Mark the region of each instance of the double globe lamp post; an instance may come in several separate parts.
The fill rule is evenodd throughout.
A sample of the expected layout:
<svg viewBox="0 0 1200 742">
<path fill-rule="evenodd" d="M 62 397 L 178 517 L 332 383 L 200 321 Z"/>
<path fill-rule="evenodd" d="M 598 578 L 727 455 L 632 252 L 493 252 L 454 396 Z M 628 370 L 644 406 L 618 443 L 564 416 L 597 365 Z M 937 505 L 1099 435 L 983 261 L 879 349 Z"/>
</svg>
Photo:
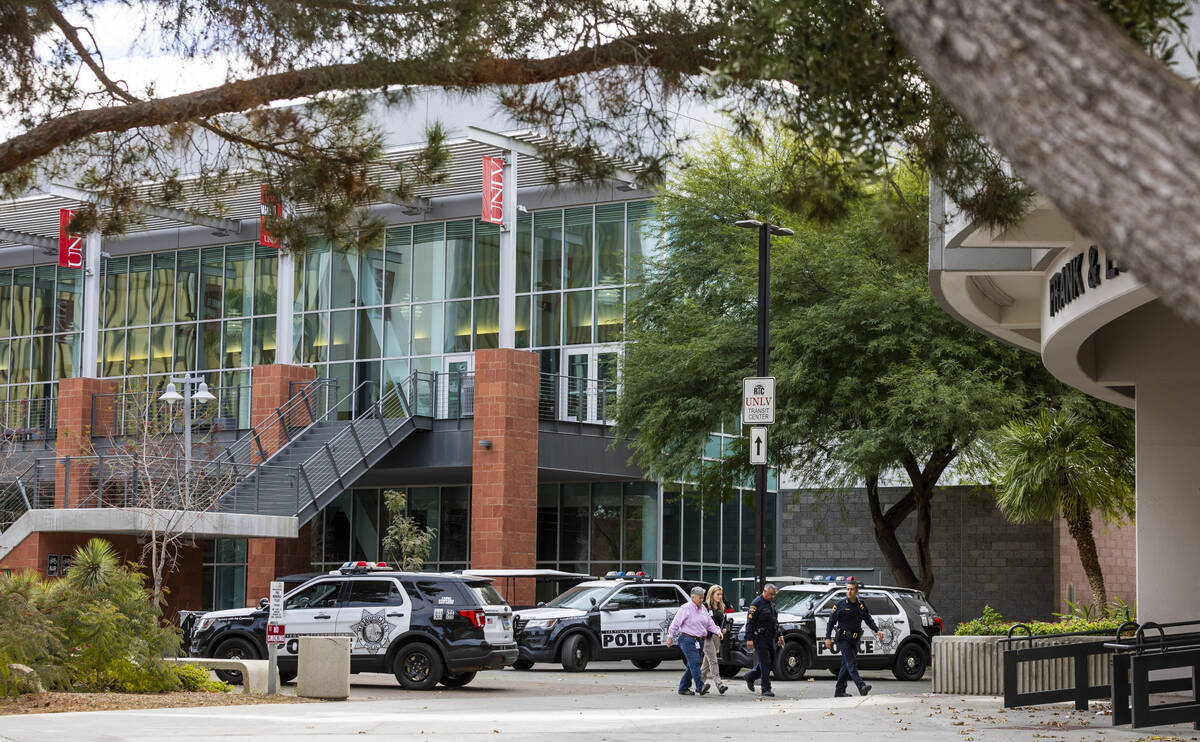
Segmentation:
<svg viewBox="0 0 1200 742">
<path fill-rule="evenodd" d="M 183 420 L 185 467 L 185 472 L 190 472 L 191 467 L 192 439 L 191 435 L 193 422 L 192 413 L 192 401 L 202 404 L 214 400 L 214 395 L 209 392 L 207 384 L 202 376 L 187 376 L 185 377 L 170 377 L 166 390 L 158 399 L 173 406 L 176 402 L 183 401 Z M 184 390 L 182 396 L 177 389 L 176 384 L 181 385 Z M 192 390 L 194 384 L 197 385 L 194 394 Z"/>
</svg>

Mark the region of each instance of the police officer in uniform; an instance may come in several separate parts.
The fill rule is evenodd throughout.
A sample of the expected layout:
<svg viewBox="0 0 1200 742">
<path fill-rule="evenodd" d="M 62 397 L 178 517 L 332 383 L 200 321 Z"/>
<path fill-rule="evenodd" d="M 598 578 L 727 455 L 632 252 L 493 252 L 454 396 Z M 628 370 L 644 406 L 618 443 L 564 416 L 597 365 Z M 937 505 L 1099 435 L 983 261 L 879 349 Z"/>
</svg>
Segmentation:
<svg viewBox="0 0 1200 742">
<path fill-rule="evenodd" d="M 762 696 L 767 697 L 774 697 L 771 687 L 770 676 L 774 663 L 776 646 L 782 647 L 784 642 L 778 623 L 777 613 L 773 604 L 777 591 L 775 585 L 767 583 L 764 587 L 762 594 L 754 599 L 749 607 L 745 630 L 747 648 L 755 651 L 757 660 L 755 668 L 745 675 L 746 684 L 751 692 L 755 692 L 755 681 L 760 678 L 762 682 Z"/>
<path fill-rule="evenodd" d="M 847 697 L 846 687 L 848 678 L 854 682 L 862 696 L 867 695 L 871 689 L 870 685 L 864 682 L 859 675 L 857 667 L 857 658 L 858 648 L 864 622 L 876 633 L 879 640 L 883 639 L 883 633 L 878 628 L 865 604 L 858 599 L 858 585 L 851 581 L 847 586 L 846 597 L 836 602 L 827 624 L 825 643 L 827 651 L 831 651 L 833 640 L 830 638 L 836 628 L 836 642 L 842 657 L 842 664 L 835 687 L 835 697 Z"/>
</svg>

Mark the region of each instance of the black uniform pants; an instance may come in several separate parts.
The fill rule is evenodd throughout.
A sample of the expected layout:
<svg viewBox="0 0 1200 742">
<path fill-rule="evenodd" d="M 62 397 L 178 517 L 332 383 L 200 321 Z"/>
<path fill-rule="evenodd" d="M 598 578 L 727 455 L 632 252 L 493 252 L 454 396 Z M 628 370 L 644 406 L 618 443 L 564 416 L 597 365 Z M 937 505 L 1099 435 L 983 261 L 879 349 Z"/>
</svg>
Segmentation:
<svg viewBox="0 0 1200 742">
<path fill-rule="evenodd" d="M 838 640 L 836 644 L 841 654 L 842 663 L 835 686 L 835 693 L 845 692 L 848 679 L 860 689 L 865 685 L 859 674 L 857 667 L 858 640 L 846 637 Z"/>
<path fill-rule="evenodd" d="M 744 676 L 747 681 L 753 681 L 761 679 L 761 687 L 763 691 L 771 690 L 771 672 L 774 664 L 776 645 L 774 638 L 754 639 L 757 663 L 751 671 Z"/>
</svg>

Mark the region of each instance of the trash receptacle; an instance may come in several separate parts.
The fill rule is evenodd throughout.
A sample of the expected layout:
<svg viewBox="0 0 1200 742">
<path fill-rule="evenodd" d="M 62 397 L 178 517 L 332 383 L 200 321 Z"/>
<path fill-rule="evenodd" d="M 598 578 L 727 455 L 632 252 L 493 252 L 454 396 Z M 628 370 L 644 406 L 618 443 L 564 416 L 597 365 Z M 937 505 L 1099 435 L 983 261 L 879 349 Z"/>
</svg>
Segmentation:
<svg viewBox="0 0 1200 742">
<path fill-rule="evenodd" d="M 346 699 L 349 694 L 350 654 L 350 638 L 342 636 L 313 636 L 299 638 L 297 695 L 301 697 L 328 699 Z"/>
</svg>

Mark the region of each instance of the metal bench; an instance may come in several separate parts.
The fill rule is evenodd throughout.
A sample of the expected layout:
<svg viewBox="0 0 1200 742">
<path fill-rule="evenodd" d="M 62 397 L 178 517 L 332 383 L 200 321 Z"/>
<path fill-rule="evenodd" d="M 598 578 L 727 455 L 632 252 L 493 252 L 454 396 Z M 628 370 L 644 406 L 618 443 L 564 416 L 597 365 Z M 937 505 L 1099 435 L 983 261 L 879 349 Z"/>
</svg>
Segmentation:
<svg viewBox="0 0 1200 742">
<path fill-rule="evenodd" d="M 267 660 L 223 659 L 191 657 L 167 657 L 163 661 L 191 664 L 210 670 L 226 670 L 237 671 L 242 674 L 242 683 L 243 693 L 258 695 L 268 694 L 269 663 Z M 277 675 L 275 686 L 280 687 Z"/>
</svg>

